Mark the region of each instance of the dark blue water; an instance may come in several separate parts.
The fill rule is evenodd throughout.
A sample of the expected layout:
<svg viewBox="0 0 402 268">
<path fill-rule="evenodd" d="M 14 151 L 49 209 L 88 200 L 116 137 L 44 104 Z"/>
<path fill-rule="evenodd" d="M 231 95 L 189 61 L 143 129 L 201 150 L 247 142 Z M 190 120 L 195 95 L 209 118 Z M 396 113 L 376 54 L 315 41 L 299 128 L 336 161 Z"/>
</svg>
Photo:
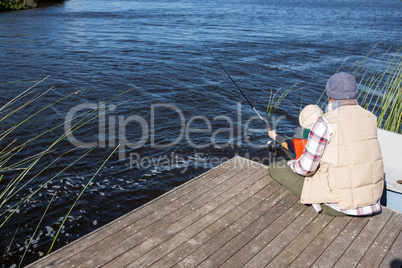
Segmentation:
<svg viewBox="0 0 402 268">
<path fill-rule="evenodd" d="M 11 148 L 57 125 L 61 127 L 43 135 L 2 166 L 1 190 L 23 171 L 5 171 L 4 167 L 48 148 L 52 148 L 19 183 L 17 189 L 34 178 L 0 208 L 2 222 L 10 214 L 9 209 L 41 186 L 45 185 L 1 227 L 0 255 L 4 268 L 18 264 L 52 196 L 56 194 L 30 245 L 23 264 L 27 264 L 46 254 L 65 216 L 85 186 L 117 145 L 122 145 L 92 181 L 71 212 L 53 248 L 57 249 L 238 154 L 267 164 L 275 157 L 264 148 L 268 138 L 261 123 L 203 44 L 208 46 L 261 114 L 265 114 L 271 90 L 283 92 L 297 83 L 297 90 L 288 95 L 270 119 L 286 116 L 277 123 L 281 134 L 291 135 L 301 106 L 318 100 L 328 78 L 339 69 L 347 71 L 381 41 L 366 64 L 374 63 L 389 47 L 398 48 L 401 36 L 402 14 L 401 2 L 394 0 L 380 1 L 246 1 L 141 1 L 71 0 L 59 5 L 32 10 L 0 13 L 0 101 L 3 105 L 41 79 L 48 78 L 34 88 L 38 90 L 0 113 L 2 117 L 37 94 L 52 88 L 47 94 L 0 123 L 3 131 L 49 104 L 71 93 L 77 93 L 38 114 L 1 141 L 2 149 L 15 139 Z M 75 141 L 70 137 L 53 146 L 52 142 L 65 132 L 64 124 L 70 116 L 72 124 L 78 123 L 86 111 L 91 121 L 74 132 Z M 76 163 L 48 183 L 44 184 L 77 159 Z M 77 145 L 92 148 L 79 148 L 63 156 Z M 91 149 L 84 158 L 78 159 Z"/>
</svg>

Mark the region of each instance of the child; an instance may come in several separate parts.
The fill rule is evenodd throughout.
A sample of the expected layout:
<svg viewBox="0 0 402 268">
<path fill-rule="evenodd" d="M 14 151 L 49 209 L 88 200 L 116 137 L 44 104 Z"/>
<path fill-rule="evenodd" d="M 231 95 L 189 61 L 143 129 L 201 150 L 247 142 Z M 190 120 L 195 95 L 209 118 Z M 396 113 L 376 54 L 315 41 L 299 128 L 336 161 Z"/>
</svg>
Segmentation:
<svg viewBox="0 0 402 268">
<path fill-rule="evenodd" d="M 295 133 L 292 139 L 288 139 L 284 137 L 277 135 L 275 130 L 268 132 L 269 136 L 274 140 L 284 147 L 285 149 L 289 151 L 294 155 L 296 155 L 297 160 L 303 153 L 305 147 L 307 143 L 308 136 L 310 129 L 318 118 L 322 116 L 323 112 L 319 106 L 315 105 L 307 105 L 301 112 L 299 116 L 299 123 L 301 127 L 297 127 L 295 130 Z M 268 144 L 268 148 L 272 147 L 272 142 Z"/>
</svg>

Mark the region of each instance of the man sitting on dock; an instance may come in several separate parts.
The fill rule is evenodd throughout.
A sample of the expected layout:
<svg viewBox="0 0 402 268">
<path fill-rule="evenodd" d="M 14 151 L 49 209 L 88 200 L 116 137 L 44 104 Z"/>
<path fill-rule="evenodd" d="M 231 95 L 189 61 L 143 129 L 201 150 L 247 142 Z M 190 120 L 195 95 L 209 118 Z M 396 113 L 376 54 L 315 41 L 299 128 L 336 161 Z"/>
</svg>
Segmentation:
<svg viewBox="0 0 402 268">
<path fill-rule="evenodd" d="M 359 106 L 356 99 L 358 91 L 356 81 L 352 75 L 343 72 L 333 75 L 326 84 L 326 92 L 329 99 L 329 103 L 325 114 L 316 121 L 310 131 L 306 148 L 300 158 L 296 160 L 274 162 L 269 167 L 268 171 L 272 178 L 301 198 L 301 204 L 311 204 L 319 212 L 334 216 L 340 216 L 351 215 L 356 216 L 373 215 L 381 212 L 380 200 L 383 190 L 383 164 L 381 151 L 377 138 L 377 119 L 375 115 Z"/>
</svg>

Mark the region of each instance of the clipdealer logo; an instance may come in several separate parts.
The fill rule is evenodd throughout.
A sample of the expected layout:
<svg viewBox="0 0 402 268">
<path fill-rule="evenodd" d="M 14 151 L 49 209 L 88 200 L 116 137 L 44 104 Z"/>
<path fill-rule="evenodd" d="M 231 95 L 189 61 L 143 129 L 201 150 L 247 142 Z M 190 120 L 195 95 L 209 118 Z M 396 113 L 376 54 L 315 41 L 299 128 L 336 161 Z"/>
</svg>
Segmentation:
<svg viewBox="0 0 402 268">
<path fill-rule="evenodd" d="M 137 114 L 129 115 L 110 115 L 106 112 L 116 110 L 116 106 L 112 104 L 106 105 L 105 101 L 98 103 L 82 103 L 70 109 L 65 118 L 64 129 L 68 141 L 75 146 L 85 148 L 104 148 L 108 147 L 113 148 L 119 143 L 119 160 L 123 160 L 127 158 L 127 150 L 132 151 L 146 145 L 151 148 L 160 149 L 172 147 L 184 141 L 191 147 L 195 149 L 201 149 L 206 148 L 211 145 L 222 148 L 229 147 L 241 147 L 244 141 L 251 148 L 259 149 L 265 147 L 265 143 L 260 140 L 252 142 L 250 133 L 267 133 L 266 127 L 258 128 L 252 128 L 251 124 L 255 121 L 260 121 L 260 118 L 256 115 L 248 118 L 243 125 L 242 110 L 242 104 L 238 101 L 235 119 L 225 115 L 220 115 L 210 118 L 203 115 L 194 115 L 187 119 L 180 108 L 174 105 L 166 103 L 151 104 L 148 121 L 143 117 Z M 71 130 L 75 128 L 73 122 L 78 120 L 92 111 L 97 113 L 98 123 L 98 127 L 96 135 L 92 135 L 95 139 L 89 142 L 87 132 L 78 134 Z M 177 125 L 177 120 L 180 126 L 178 135 L 170 138 L 169 142 L 159 143 L 155 140 L 159 133 L 158 125 L 161 119 L 172 120 L 172 124 Z M 210 136 L 208 142 L 201 143 L 191 139 L 198 134 Z M 285 116 L 281 116 L 277 118 L 271 117 L 271 123 L 266 122 L 266 125 L 274 128 L 279 121 L 285 118 Z M 137 133 L 138 138 L 134 141 L 127 138 L 127 135 L 134 132 Z M 194 126 L 202 122 L 203 128 L 197 128 Z M 219 123 L 220 127 L 216 129 L 213 128 L 214 123 Z M 138 154 L 134 152 L 136 159 L 140 158 Z M 218 138 L 225 135 L 226 139 Z M 260 122 L 256 125 L 264 126 Z M 168 112 L 170 117 L 166 118 Z M 170 118 L 173 114 L 175 118 Z"/>
</svg>

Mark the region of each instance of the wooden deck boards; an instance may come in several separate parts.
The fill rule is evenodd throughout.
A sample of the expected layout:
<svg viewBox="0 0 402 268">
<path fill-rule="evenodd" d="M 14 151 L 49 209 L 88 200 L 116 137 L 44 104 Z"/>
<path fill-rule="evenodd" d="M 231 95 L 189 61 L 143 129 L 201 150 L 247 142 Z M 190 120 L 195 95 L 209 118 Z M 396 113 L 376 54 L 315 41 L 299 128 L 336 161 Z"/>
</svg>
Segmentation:
<svg viewBox="0 0 402 268">
<path fill-rule="evenodd" d="M 301 204 L 296 197 L 270 178 L 267 172 L 267 167 L 243 158 L 236 157 L 135 210 L 43 258 L 30 265 L 30 267 L 219 267 L 390 267 L 400 267 L 402 263 L 402 214 L 385 208 L 381 214 L 374 217 L 355 218 L 349 217 L 336 218 L 316 213 L 313 208 Z"/>
</svg>

